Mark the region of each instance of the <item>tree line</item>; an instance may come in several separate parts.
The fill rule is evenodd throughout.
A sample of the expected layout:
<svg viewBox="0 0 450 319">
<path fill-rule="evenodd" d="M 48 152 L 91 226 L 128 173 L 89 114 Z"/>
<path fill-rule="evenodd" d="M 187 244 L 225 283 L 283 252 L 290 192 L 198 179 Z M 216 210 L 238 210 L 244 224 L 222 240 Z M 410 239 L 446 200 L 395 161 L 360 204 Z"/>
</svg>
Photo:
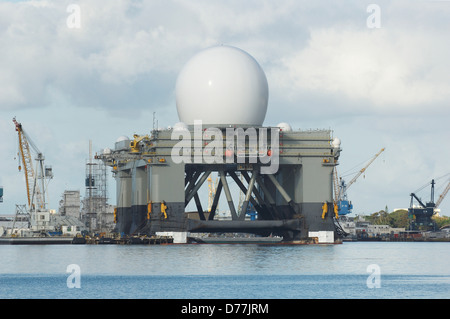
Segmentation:
<svg viewBox="0 0 450 319">
<path fill-rule="evenodd" d="M 408 210 L 404 209 L 398 210 L 388 213 L 387 206 L 386 209 L 375 212 L 368 216 L 364 216 L 366 220 L 370 222 L 375 225 L 389 225 L 394 228 L 403 228 L 407 229 L 409 225 L 410 221 L 408 214 Z M 431 218 L 436 222 L 437 228 L 440 228 L 446 225 L 450 225 L 450 217 L 444 216 L 438 216 L 436 215 Z"/>
</svg>

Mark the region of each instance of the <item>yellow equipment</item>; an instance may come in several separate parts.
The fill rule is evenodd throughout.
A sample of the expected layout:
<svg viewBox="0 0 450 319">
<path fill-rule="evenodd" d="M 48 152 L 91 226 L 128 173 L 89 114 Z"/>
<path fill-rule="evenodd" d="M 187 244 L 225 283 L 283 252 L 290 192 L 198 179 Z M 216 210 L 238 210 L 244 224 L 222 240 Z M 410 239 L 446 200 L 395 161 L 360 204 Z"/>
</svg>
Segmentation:
<svg viewBox="0 0 450 319">
<path fill-rule="evenodd" d="M 148 135 L 142 136 L 140 136 L 136 134 L 134 134 L 134 140 L 130 142 L 130 146 L 132 154 L 133 153 L 139 153 L 140 151 L 139 144 L 142 140 L 149 139 L 149 137 Z"/>
<path fill-rule="evenodd" d="M 339 217 L 339 208 L 336 202 L 334 204 L 334 211 L 336 219 L 340 218 Z"/>
<path fill-rule="evenodd" d="M 325 219 L 325 217 L 328 211 L 328 204 L 325 202 L 322 207 L 322 219 Z"/>
<path fill-rule="evenodd" d="M 165 216 L 164 217 L 166 220 L 168 216 L 167 215 L 166 211 L 167 207 L 164 200 L 163 202 L 162 200 L 161 205 L 161 214 Z"/>
<path fill-rule="evenodd" d="M 116 223 L 117 223 L 118 219 L 117 221 L 117 208 L 114 208 L 113 215 L 113 222 Z"/>
</svg>

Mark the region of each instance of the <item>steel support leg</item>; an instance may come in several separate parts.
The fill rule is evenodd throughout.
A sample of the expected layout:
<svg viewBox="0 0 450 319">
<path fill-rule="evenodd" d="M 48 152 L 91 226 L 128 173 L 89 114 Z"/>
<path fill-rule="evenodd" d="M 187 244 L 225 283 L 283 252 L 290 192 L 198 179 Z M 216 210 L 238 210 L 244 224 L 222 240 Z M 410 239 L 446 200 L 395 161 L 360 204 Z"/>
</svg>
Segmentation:
<svg viewBox="0 0 450 319">
<path fill-rule="evenodd" d="M 213 220 L 215 215 L 216 210 L 218 205 L 220 196 L 222 189 L 222 182 L 223 181 L 219 180 L 216 190 L 215 196 L 212 204 L 210 213 L 208 219 L 209 220 Z"/>
<path fill-rule="evenodd" d="M 200 220 L 206 220 L 205 216 L 204 215 L 203 210 L 200 199 L 198 195 L 198 193 L 197 192 L 194 196 L 194 198 L 196 205 Z"/>
<path fill-rule="evenodd" d="M 258 212 L 259 214 L 263 204 L 264 205 L 265 204 L 264 201 L 261 196 L 257 191 L 256 189 L 253 189 L 253 192 L 257 198 L 257 200 L 256 200 L 252 197 L 250 197 L 250 201 Z M 235 172 L 229 172 L 230 175 L 236 183 L 243 193 L 247 193 L 247 190 L 242 182 L 237 176 Z"/>
<path fill-rule="evenodd" d="M 271 181 L 275 186 L 285 200 L 291 208 L 295 214 L 295 206 L 293 201 L 275 177 L 271 174 L 268 175 L 268 176 Z"/>
<path fill-rule="evenodd" d="M 210 170 L 209 170 L 205 172 L 198 182 L 192 189 L 186 197 L 185 202 L 185 206 L 186 206 L 197 192 L 198 190 L 206 180 L 211 172 Z"/>
<path fill-rule="evenodd" d="M 236 213 L 236 212 L 229 187 L 226 179 L 226 175 L 225 171 L 222 170 L 218 173 L 220 173 L 220 177 L 222 182 L 225 193 L 227 199 L 231 214 L 232 218 L 232 220 L 236 220 L 238 217 Z"/>
<path fill-rule="evenodd" d="M 257 174 L 257 172 L 255 171 L 253 171 L 252 177 L 251 177 L 248 188 L 246 194 L 245 199 L 242 206 L 241 211 L 239 218 L 239 220 L 243 220 L 245 219 L 245 215 L 248 207 L 249 201 L 251 197 L 251 193 L 252 193 L 256 178 Z"/>
</svg>

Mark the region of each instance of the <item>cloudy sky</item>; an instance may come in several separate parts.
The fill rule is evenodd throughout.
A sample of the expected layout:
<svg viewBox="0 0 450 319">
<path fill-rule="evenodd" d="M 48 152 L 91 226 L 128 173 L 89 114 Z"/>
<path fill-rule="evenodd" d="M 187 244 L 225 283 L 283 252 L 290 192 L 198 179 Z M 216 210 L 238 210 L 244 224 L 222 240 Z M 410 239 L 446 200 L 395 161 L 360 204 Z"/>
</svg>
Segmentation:
<svg viewBox="0 0 450 319">
<path fill-rule="evenodd" d="M 162 128 L 178 122 L 174 91 L 176 78 L 183 65 L 197 52 L 212 45 L 223 44 L 237 46 L 255 57 L 265 71 L 269 84 L 269 103 L 265 126 L 287 121 L 295 129 L 331 129 L 342 141 L 343 150 L 338 171 L 347 181 L 384 146 L 386 150 L 350 188 L 348 194 L 354 205 L 354 214 L 369 214 L 389 206 L 389 210 L 409 206 L 410 194 L 431 180 L 450 173 L 450 1 L 405 0 L 393 1 L 350 1 L 248 0 L 244 1 L 122 0 L 90 0 L 4 1 L 0 3 L 0 184 L 4 188 L 4 202 L 0 204 L 0 214 L 14 213 L 15 204 L 24 204 L 26 200 L 24 176 L 17 168 L 17 137 L 12 120 L 15 116 L 45 156 L 47 165 L 52 165 L 55 177 L 50 184 L 50 208 L 57 208 L 64 189 L 79 189 L 84 196 L 85 165 L 91 139 L 95 151 L 112 146 L 120 135 L 148 134 L 153 126 L 153 112 Z M 440 207 L 444 215 L 450 216 L 450 197 Z M 115 199 L 115 180 L 110 179 L 109 194 L 113 203 Z M 436 197 L 442 192 L 448 180 L 440 179 L 437 184 Z M 429 201 L 429 187 L 417 195 Z"/>
</svg>

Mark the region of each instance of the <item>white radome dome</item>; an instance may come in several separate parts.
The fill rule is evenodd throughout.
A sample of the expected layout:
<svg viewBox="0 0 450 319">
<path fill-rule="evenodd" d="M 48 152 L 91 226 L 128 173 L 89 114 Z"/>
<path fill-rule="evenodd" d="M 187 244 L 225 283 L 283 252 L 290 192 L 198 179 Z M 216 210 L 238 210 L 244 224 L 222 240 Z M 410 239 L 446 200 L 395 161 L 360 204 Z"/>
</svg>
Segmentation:
<svg viewBox="0 0 450 319">
<path fill-rule="evenodd" d="M 332 142 L 332 147 L 335 148 L 340 148 L 341 142 L 342 141 L 338 138 L 334 138 Z"/>
<path fill-rule="evenodd" d="M 188 130 L 188 126 L 185 123 L 181 122 L 177 122 L 177 123 L 173 125 L 173 131 L 186 131 Z"/>
<path fill-rule="evenodd" d="M 126 136 L 120 136 L 116 141 L 116 143 L 124 141 L 129 141 L 130 139 Z"/>
<path fill-rule="evenodd" d="M 250 125 L 259 126 L 263 124 L 267 110 L 268 98 L 268 83 L 264 72 L 256 60 L 246 52 L 236 47 L 221 45 L 202 50 L 189 60 L 179 73 L 176 84 L 176 102 L 177 110 L 180 121 L 192 126 L 195 120 L 201 120 L 202 124 L 213 125 Z"/>
<path fill-rule="evenodd" d="M 287 123 L 283 122 L 281 123 L 280 123 L 276 126 L 279 128 L 283 131 L 288 132 L 292 131 L 292 127 Z"/>
</svg>

